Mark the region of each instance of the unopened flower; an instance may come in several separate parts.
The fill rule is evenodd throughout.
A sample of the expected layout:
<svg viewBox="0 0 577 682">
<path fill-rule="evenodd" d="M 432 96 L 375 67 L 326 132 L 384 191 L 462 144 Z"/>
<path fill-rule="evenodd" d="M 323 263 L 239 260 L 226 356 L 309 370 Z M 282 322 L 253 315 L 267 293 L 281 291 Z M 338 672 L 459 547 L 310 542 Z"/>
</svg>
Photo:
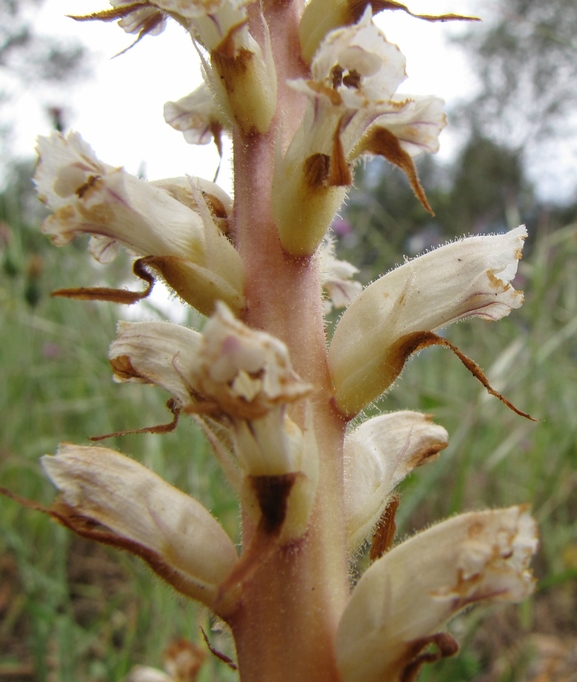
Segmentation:
<svg viewBox="0 0 577 682">
<path fill-rule="evenodd" d="M 337 259 L 334 253 L 334 245 L 332 241 L 328 241 L 320 254 L 321 264 L 321 283 L 329 299 L 324 302 L 324 311 L 327 315 L 333 308 L 338 309 L 346 307 L 361 293 L 362 289 L 361 283 L 352 279 L 360 270 L 346 261 Z"/>
<path fill-rule="evenodd" d="M 206 84 L 202 84 L 195 91 L 175 102 L 168 101 L 164 106 L 164 119 L 173 128 L 183 133 L 185 141 L 190 144 L 206 145 L 214 140 L 220 155 L 222 156 L 222 145 L 221 138 L 223 129 L 230 126 L 226 118 L 217 108 L 213 93 Z"/>
<path fill-rule="evenodd" d="M 431 643 L 440 646 L 438 657 L 456 652 L 456 645 L 450 637 L 439 632 L 447 621 L 464 608 L 481 601 L 519 602 L 532 593 L 535 583 L 528 566 L 538 544 L 536 525 L 524 506 L 505 509 L 463 514 L 430 528 L 398 546 L 376 561 L 365 573 L 355 588 L 341 619 L 336 636 L 337 663 L 343 682 L 400 682 L 414 679 L 421 664 L 433 659 L 429 653 L 420 655 Z"/>
<path fill-rule="evenodd" d="M 62 444 L 56 456 L 44 456 L 42 463 L 49 477 L 61 493 L 60 503 L 53 507 L 54 515 L 66 525 L 82 535 L 131 551 L 144 559 L 158 573 L 178 590 L 210 606 L 216 598 L 219 584 L 228 576 L 238 560 L 234 545 L 220 525 L 200 503 L 167 483 L 141 464 L 110 449 Z"/>
<path fill-rule="evenodd" d="M 412 470 L 437 458 L 439 452 L 448 445 L 448 434 L 444 428 L 433 423 L 428 415 L 407 411 L 399 411 L 371 418 L 352 431 L 345 439 L 344 454 L 345 506 L 347 538 L 349 550 L 354 551 L 368 538 L 383 514 L 392 491 Z"/>
<path fill-rule="evenodd" d="M 523 295 L 510 284 L 515 275 L 527 232 L 522 226 L 505 234 L 489 236 L 472 237 L 446 245 L 413 260 L 383 276 L 367 288 L 349 307 L 337 325 L 329 351 L 329 365 L 335 388 L 335 401 L 339 410 L 350 416 L 356 414 L 388 388 L 400 373 L 407 358 L 419 346 L 419 333 L 431 332 L 468 317 L 478 316 L 486 320 L 498 320 L 523 303 Z"/>
<path fill-rule="evenodd" d="M 99 260 L 107 262 L 116 242 L 120 243 L 133 253 L 147 258 L 147 265 L 158 271 L 171 287 L 185 300 L 205 314 L 210 314 L 216 299 L 224 300 L 236 311 L 243 309 L 243 267 L 238 253 L 218 227 L 199 190 L 189 181 L 190 191 L 196 194 L 196 211 L 172 196 L 171 192 L 132 176 L 120 168 L 114 168 L 99 161 L 90 147 L 75 133 L 69 133 L 66 138 L 56 134 L 39 140 L 38 149 L 41 159 L 34 179 L 40 196 L 54 213 L 44 221 L 42 228 L 57 245 L 63 245 L 85 232 L 99 238 L 92 245 L 92 252 Z"/>
</svg>

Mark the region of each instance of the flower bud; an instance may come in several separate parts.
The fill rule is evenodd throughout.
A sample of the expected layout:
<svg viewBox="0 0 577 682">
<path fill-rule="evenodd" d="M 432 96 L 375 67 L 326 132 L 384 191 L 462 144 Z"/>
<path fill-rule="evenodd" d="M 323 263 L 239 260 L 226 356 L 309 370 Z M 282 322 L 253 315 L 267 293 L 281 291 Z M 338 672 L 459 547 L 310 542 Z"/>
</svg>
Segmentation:
<svg viewBox="0 0 577 682">
<path fill-rule="evenodd" d="M 333 309 L 338 309 L 346 307 L 361 293 L 362 289 L 361 283 L 351 278 L 360 271 L 356 267 L 346 261 L 338 260 L 334 253 L 334 245 L 332 241 L 327 241 L 320 254 L 321 284 L 329 299 L 323 305 L 325 316 Z"/>
<path fill-rule="evenodd" d="M 439 451 L 448 446 L 448 433 L 443 427 L 432 423 L 430 416 L 411 411 L 399 411 L 369 419 L 346 436 L 344 447 L 345 509 L 348 550 L 354 552 L 370 535 L 383 514 L 393 489 L 415 468 L 437 459 Z"/>
</svg>

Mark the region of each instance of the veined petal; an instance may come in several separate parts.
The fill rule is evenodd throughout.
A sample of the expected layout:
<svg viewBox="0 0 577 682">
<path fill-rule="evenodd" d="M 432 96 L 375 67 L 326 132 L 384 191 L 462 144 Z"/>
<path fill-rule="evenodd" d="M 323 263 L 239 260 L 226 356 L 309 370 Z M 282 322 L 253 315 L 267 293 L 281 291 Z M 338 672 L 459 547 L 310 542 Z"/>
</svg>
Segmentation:
<svg viewBox="0 0 577 682">
<path fill-rule="evenodd" d="M 138 255 L 178 256 L 196 262 L 204 260 L 204 233 L 202 221 L 198 215 L 160 189 L 127 173 L 121 169 L 115 169 L 104 176 L 93 180 L 90 186 L 82 191 L 82 197 L 57 211 L 45 221 L 42 227 L 43 231 L 51 236 L 54 243 L 58 245 L 66 244 L 80 234 L 87 233 L 116 240 Z"/>
<path fill-rule="evenodd" d="M 355 588 L 339 624 L 336 640 L 337 663 L 343 682 L 401 682 L 408 669 L 414 670 L 421 650 L 447 621 L 464 607 L 484 600 L 510 602 L 520 601 L 533 592 L 534 580 L 527 566 L 538 545 L 536 525 L 525 507 L 514 507 L 507 509 L 463 514 L 435 526 L 415 536 L 384 555 L 367 570 Z"/>
<path fill-rule="evenodd" d="M 333 308 L 338 309 L 348 306 L 362 291 L 362 287 L 361 283 L 352 279 L 359 271 L 356 267 L 346 261 L 337 259 L 334 252 L 334 245 L 332 241 L 328 241 L 320 253 L 321 265 L 321 283 L 330 300 L 325 303 L 325 315 Z"/>
<path fill-rule="evenodd" d="M 118 21 L 118 25 L 127 33 L 132 34 L 139 34 L 139 38 L 145 35 L 158 35 L 164 31 L 167 21 L 167 16 L 152 4 L 132 10 Z M 134 0 L 110 0 L 111 7 L 122 8 L 123 5 L 132 5 Z"/>
<path fill-rule="evenodd" d="M 425 152 L 434 153 L 439 149 L 439 135 L 446 124 L 446 118 L 444 108 L 444 101 L 438 97 L 426 96 L 421 97 L 412 95 L 408 98 L 396 94 L 391 100 L 399 104 L 399 108 L 386 112 L 377 118 L 366 134 L 366 140 L 362 140 L 354 154 L 365 152 L 379 154 L 379 149 L 371 149 L 372 130 L 380 127 L 385 128 L 397 138 L 401 147 L 413 157 Z"/>
<path fill-rule="evenodd" d="M 405 67 L 406 61 L 404 56 L 396 45 L 388 42 L 383 34 L 372 21 L 372 13 L 369 5 L 357 24 L 332 31 L 328 34 L 315 55 L 311 64 L 312 78 L 317 90 L 316 97 L 321 84 L 326 90 L 326 95 L 336 101 L 337 96 L 349 108 L 356 109 L 369 103 L 389 102 L 400 84 L 406 77 Z"/>
<path fill-rule="evenodd" d="M 122 382 L 132 382 L 154 384 L 167 390 L 184 406 L 196 401 L 193 395 L 193 388 L 190 382 L 197 353 L 202 341 L 202 334 L 182 326 L 166 322 L 131 322 L 121 321 L 118 325 L 118 336 L 109 348 L 109 359 L 113 368 L 115 380 Z"/>
<path fill-rule="evenodd" d="M 94 236 L 90 244 L 91 253 L 103 262 L 109 262 L 115 255 L 115 242 L 120 243 L 133 253 L 147 258 L 146 267 L 157 270 L 175 292 L 205 315 L 211 315 L 216 300 L 224 299 L 235 312 L 240 312 L 244 306 L 244 272 L 240 255 L 225 235 L 232 206 L 230 199 L 212 183 L 178 178 L 149 183 L 130 175 L 120 168 L 115 169 L 99 162 L 92 151 L 78 135 L 70 134 L 65 138 L 57 134 L 39 141 L 40 163 L 35 178 L 41 196 L 55 213 L 44 221 L 42 229 L 51 236 L 54 244 L 63 245 L 85 232 Z"/>
<path fill-rule="evenodd" d="M 448 445 L 448 432 L 441 426 L 432 423 L 430 416 L 410 411 L 399 411 L 369 419 L 346 436 L 344 447 L 345 509 L 347 537 L 349 551 L 355 551 L 371 533 L 384 511 L 391 492 L 413 469 L 436 459 L 440 450 Z"/>
<path fill-rule="evenodd" d="M 138 255 L 174 255 L 197 261 L 204 258 L 204 237 L 202 220 L 197 214 L 162 190 L 119 169 L 100 162 L 89 147 L 77 133 L 69 133 L 65 138 L 55 133 L 49 138 L 40 138 L 38 146 L 40 160 L 35 180 L 40 196 L 55 213 L 45 221 L 42 228 L 58 246 L 65 244 L 81 234 L 86 233 L 118 241 Z"/>
<path fill-rule="evenodd" d="M 508 315 L 511 309 L 521 307 L 523 294 L 515 290 L 510 283 L 515 276 L 527 231 L 522 226 L 505 234 L 475 237 L 452 243 L 419 257 L 388 273 L 368 287 L 349 307 L 337 325 L 329 351 L 329 365 L 335 388 L 336 406 L 345 414 L 353 416 L 385 391 L 398 376 L 406 360 L 405 343 L 414 333 L 437 330 L 464 318 L 475 316 L 488 320 L 496 320 Z"/>
<path fill-rule="evenodd" d="M 43 457 L 42 464 L 49 477 L 61 493 L 61 501 L 73 512 L 68 514 L 71 529 L 83 521 L 96 522 L 113 533 L 107 533 L 105 541 L 125 548 L 141 556 L 164 578 L 167 573 L 174 578 L 170 582 L 178 588 L 184 585 L 189 595 L 209 605 L 216 596 L 217 587 L 230 573 L 237 561 L 234 545 L 220 525 L 200 503 L 167 483 L 144 466 L 110 449 L 63 444 L 56 455 Z"/>
<path fill-rule="evenodd" d="M 40 159 L 34 177 L 34 182 L 40 199 L 52 210 L 65 206 L 78 196 L 78 192 L 87 187 L 91 179 L 104 175 L 115 168 L 100 161 L 93 150 L 78 133 L 71 131 L 65 136 L 55 133 L 48 137 L 38 137 L 37 152 Z"/>
<path fill-rule="evenodd" d="M 217 138 L 223 128 L 227 127 L 228 122 L 217 108 L 215 98 L 208 85 L 203 84 L 193 92 L 175 102 L 167 102 L 164 106 L 164 117 L 166 122 L 175 129 L 183 133 L 185 140 L 190 144 L 205 145 Z"/>
</svg>

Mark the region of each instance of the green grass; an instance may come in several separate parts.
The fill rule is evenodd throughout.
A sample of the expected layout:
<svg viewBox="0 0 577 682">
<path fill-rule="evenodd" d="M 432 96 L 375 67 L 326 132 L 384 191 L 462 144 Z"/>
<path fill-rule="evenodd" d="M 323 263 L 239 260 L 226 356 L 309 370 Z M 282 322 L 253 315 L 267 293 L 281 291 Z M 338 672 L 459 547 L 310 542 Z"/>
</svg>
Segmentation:
<svg viewBox="0 0 577 682">
<path fill-rule="evenodd" d="M 437 462 L 418 471 L 404 486 L 398 521 L 400 537 L 459 511 L 529 502 L 541 527 L 542 545 L 534 566 L 541 583 L 534 599 L 519 607 L 479 608 L 458 618 L 451 627 L 464 647 L 458 658 L 429 667 L 420 679 L 450 682 L 528 680 L 533 633 L 577 637 L 577 625 L 557 607 L 562 601 L 573 614 L 577 611 L 577 390 L 577 225 L 573 225 L 535 240 L 519 271 L 527 303 L 498 324 L 474 320 L 452 327 L 446 335 L 484 368 L 494 387 L 540 421 L 533 423 L 520 418 L 483 390 L 452 353 L 440 348 L 427 349 L 409 363 L 400 381 L 378 405 L 385 410 L 416 409 L 429 412 L 450 431 L 450 445 Z M 0 291 L 1 318 L 0 409 L 3 414 L 0 450 L 0 484 L 26 497 L 48 504 L 55 493 L 38 466 L 38 456 L 54 452 L 59 441 L 87 443 L 88 436 L 170 421 L 162 391 L 148 387 L 113 384 L 106 356 L 116 323 L 117 309 L 106 303 L 91 304 L 50 298 L 47 292 L 58 287 L 93 284 L 89 257 L 79 249 L 51 249 L 23 228 L 14 234 L 5 252 Z M 78 540 L 43 516 L 0 497 L 0 674 L 11 666 L 32 666 L 31 678 L 40 682 L 121 681 L 133 664 L 161 665 L 163 649 L 177 636 L 199 640 L 199 624 L 210 630 L 208 613 L 177 597 L 133 558 Z M 239 512 L 215 462 L 193 425 L 183 418 L 175 433 L 164 435 L 136 435 L 114 438 L 104 444 L 133 456 L 205 503 L 236 538 Z M 234 675 L 211 657 L 199 681 L 234 679 Z M 217 647 L 231 653 L 226 636 L 212 634 Z M 108 275 L 113 282 L 122 272 L 122 262 Z"/>
</svg>

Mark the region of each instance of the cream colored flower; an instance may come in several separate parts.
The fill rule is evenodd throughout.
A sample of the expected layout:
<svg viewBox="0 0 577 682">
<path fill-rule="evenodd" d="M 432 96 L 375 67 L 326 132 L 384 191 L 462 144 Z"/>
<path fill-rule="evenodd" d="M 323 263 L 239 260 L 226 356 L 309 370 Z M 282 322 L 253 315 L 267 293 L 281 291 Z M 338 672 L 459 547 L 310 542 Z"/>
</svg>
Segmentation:
<svg viewBox="0 0 577 682">
<path fill-rule="evenodd" d="M 407 358 L 415 348 L 414 341 L 419 332 L 431 332 L 468 317 L 478 316 L 486 320 L 498 320 L 523 303 L 523 295 L 509 283 L 514 278 L 527 232 L 523 225 L 505 234 L 489 236 L 472 237 L 452 243 L 419 257 L 388 273 L 369 286 L 349 307 L 337 325 L 329 351 L 329 365 L 335 388 L 336 405 L 345 414 L 353 416 L 387 389 L 399 374 Z"/>
<path fill-rule="evenodd" d="M 114 168 L 99 161 L 92 150 L 77 133 L 69 133 L 66 138 L 56 134 L 39 140 L 38 148 L 40 160 L 35 179 L 39 195 L 54 213 L 44 221 L 42 228 L 57 245 L 64 245 L 85 232 L 98 238 L 91 245 L 91 251 L 101 261 L 108 262 L 114 253 L 115 243 L 120 243 L 133 253 L 147 258 L 147 265 L 158 271 L 171 287 L 185 300 L 205 314 L 210 314 L 216 299 L 223 299 L 238 313 L 244 306 L 243 288 L 244 284 L 243 267 L 238 253 L 221 231 L 195 182 L 189 180 L 189 193 L 194 197 L 195 211 L 188 200 L 184 203 L 175 198 L 175 183 L 168 180 L 159 186 L 139 179 L 118 168 Z"/>
<path fill-rule="evenodd" d="M 448 432 L 441 426 L 434 424 L 429 416 L 412 411 L 400 411 L 370 418 L 346 436 L 344 449 L 345 512 L 347 536 L 349 551 L 353 552 L 368 538 L 383 514 L 392 491 L 413 469 L 436 459 L 440 450 L 448 445 Z"/>
<path fill-rule="evenodd" d="M 218 305 L 215 312 L 203 329 L 203 345 L 199 353 L 199 363 L 196 370 L 196 384 L 203 394 L 214 399 L 226 414 L 243 419 L 256 419 L 264 416 L 276 407 L 302 399 L 311 393 L 312 386 L 300 380 L 292 368 L 287 347 L 281 341 L 266 333 L 253 330 L 234 318 L 224 305 Z"/>
<path fill-rule="evenodd" d="M 261 45 L 250 33 L 247 7 L 251 0 L 155 0 L 154 4 L 170 14 L 189 30 L 193 38 L 210 53 L 210 66 L 208 60 L 204 64 L 205 75 L 210 82 L 221 110 L 225 113 L 228 120 L 236 122 L 246 134 L 268 132 L 276 106 L 276 73 L 264 17 L 261 22 L 265 30 L 264 40 Z"/>
<path fill-rule="evenodd" d="M 273 206 L 282 246 L 290 253 L 297 256 L 310 255 L 315 251 L 352 182 L 352 164 L 363 154 L 381 155 L 405 172 L 417 196 L 426 209 L 432 212 L 418 179 L 412 156 L 421 151 L 436 151 L 438 135 L 445 122 L 441 101 L 437 98 L 416 98 L 396 96 L 396 90 L 405 78 L 405 58 L 396 45 L 390 43 L 372 21 L 371 7 L 367 6 L 358 23 L 329 32 L 316 52 L 311 65 L 311 78 L 290 81 L 289 85 L 309 98 L 309 104 L 303 121 L 283 158 L 278 160 L 273 179 L 273 189 L 276 199 Z"/>
<path fill-rule="evenodd" d="M 435 636 L 448 620 L 465 607 L 486 600 L 498 602 L 519 602 L 532 593 L 535 582 L 527 566 L 538 546 L 536 525 L 525 507 L 512 508 L 464 514 L 434 526 L 403 543 L 380 558 L 367 570 L 355 588 L 341 619 L 336 636 L 337 663 L 343 682 L 401 682 L 409 677 L 409 671 L 414 674 L 426 659 L 419 656 L 428 645 L 442 640 Z"/>
<path fill-rule="evenodd" d="M 153 569 L 180 591 L 210 606 L 216 599 L 219 584 L 225 580 L 237 562 L 237 555 L 233 544 L 219 524 L 200 503 L 167 483 L 141 464 L 110 449 L 62 444 L 56 456 L 45 456 L 42 460 L 43 467 L 54 484 L 61 491 L 60 505 L 55 507 L 56 517 L 77 532 L 86 529 L 85 535 L 131 551 L 146 560 Z M 101 530 L 94 524 L 100 524 Z"/>
<path fill-rule="evenodd" d="M 118 336 L 109 348 L 109 359 L 114 371 L 114 379 L 120 382 L 133 382 L 158 385 L 167 390 L 176 398 L 183 407 L 194 404 L 199 396 L 195 395 L 194 388 L 190 382 L 196 361 L 196 355 L 202 343 L 202 337 L 200 333 L 176 324 L 158 321 L 152 322 L 129 322 L 121 321 L 118 326 Z"/>
<path fill-rule="evenodd" d="M 324 313 L 328 314 L 333 308 L 338 309 L 346 307 L 361 293 L 362 289 L 361 283 L 352 279 L 359 271 L 356 267 L 346 261 L 337 259 L 334 252 L 334 245 L 332 241 L 327 241 L 320 254 L 321 283 L 329 299 L 324 302 Z"/>
<path fill-rule="evenodd" d="M 437 97 L 412 95 L 407 98 L 396 94 L 391 100 L 400 104 L 401 109 L 388 112 L 377 118 L 373 126 L 367 132 L 367 138 L 374 137 L 373 133 L 380 128 L 385 128 L 397 138 L 401 146 L 412 158 L 424 152 L 431 153 L 437 152 L 439 148 L 439 134 L 446 124 L 446 119 L 443 100 Z M 366 151 L 371 151 L 369 146 Z"/>
</svg>

